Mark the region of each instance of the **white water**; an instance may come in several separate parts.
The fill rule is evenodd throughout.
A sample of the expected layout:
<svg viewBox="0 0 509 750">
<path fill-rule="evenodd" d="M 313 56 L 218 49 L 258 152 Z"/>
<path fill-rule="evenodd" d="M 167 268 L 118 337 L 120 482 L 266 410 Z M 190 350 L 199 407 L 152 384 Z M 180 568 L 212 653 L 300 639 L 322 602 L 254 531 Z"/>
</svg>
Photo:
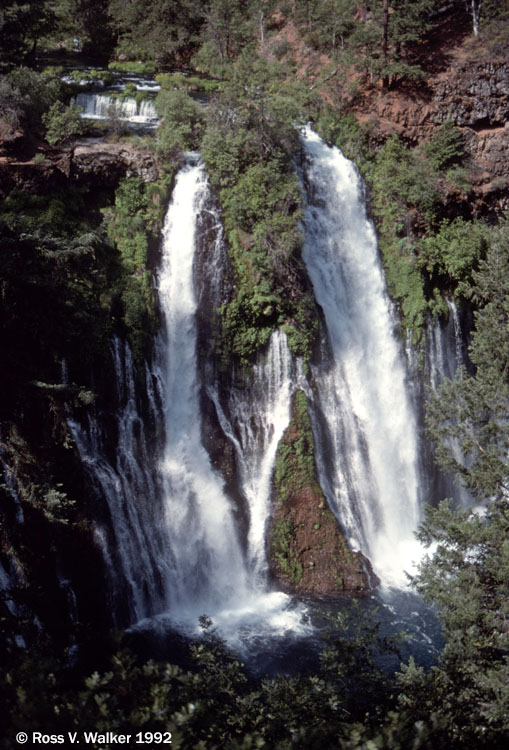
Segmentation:
<svg viewBox="0 0 509 750">
<path fill-rule="evenodd" d="M 439 319 L 430 320 L 428 324 L 428 361 L 430 384 L 433 391 L 437 391 L 438 387 L 446 379 L 454 380 L 460 367 L 467 365 L 467 358 L 464 345 L 458 308 L 453 300 L 445 299 L 450 313 L 447 322 L 444 326 Z M 443 494 L 453 498 L 461 506 L 465 508 L 470 507 L 474 504 L 474 499 L 469 491 L 458 478 L 444 476 Z M 460 465 L 466 463 L 458 438 L 448 437 L 447 442 L 450 451 L 454 458 Z"/>
<path fill-rule="evenodd" d="M 84 425 L 68 417 L 68 424 L 79 451 L 83 463 L 95 487 L 106 500 L 111 521 L 112 537 L 108 532 L 110 525 L 105 521 L 95 520 L 94 537 L 102 551 L 114 593 L 128 602 L 131 619 L 138 619 L 153 614 L 159 610 L 164 600 L 161 587 L 169 561 L 166 552 L 167 541 L 160 529 L 161 525 L 158 513 L 157 486 L 151 465 L 151 458 L 146 440 L 143 420 L 139 414 L 135 391 L 133 358 L 129 346 L 114 338 L 112 350 L 118 406 L 117 414 L 118 442 L 113 460 L 109 457 L 100 427 L 100 418 L 91 414 Z"/>
<path fill-rule="evenodd" d="M 75 100 L 75 105 L 82 108 L 82 117 L 86 119 L 105 120 L 113 116 L 130 123 L 142 125 L 155 125 L 160 121 L 153 103 L 150 99 L 144 99 L 139 103 L 133 98 L 121 99 L 117 97 L 113 97 L 105 93 L 79 93 Z"/>
<path fill-rule="evenodd" d="M 335 148 L 330 148 L 308 127 L 302 137 L 307 160 L 306 173 L 309 195 L 305 215 L 306 232 L 304 258 L 317 300 L 325 314 L 332 361 L 312 369 L 317 384 L 313 422 L 320 482 L 352 545 L 366 553 L 384 584 L 400 586 L 406 583 L 405 570 L 409 571 L 423 553 L 413 535 L 419 521 L 418 462 L 416 421 L 407 389 L 404 361 L 398 343 L 378 255 L 374 229 L 366 215 L 361 182 L 355 167 Z"/>
<path fill-rule="evenodd" d="M 258 401 L 234 396 L 236 421 L 226 432 L 236 445 L 246 476 L 245 490 L 250 510 L 248 556 L 241 546 L 233 503 L 226 495 L 222 478 L 215 472 L 202 442 L 196 329 L 197 295 L 194 267 L 197 224 L 208 198 L 208 185 L 202 165 L 193 160 L 178 174 L 163 233 L 163 256 L 159 277 L 159 296 L 165 322 L 165 338 L 159 342 L 158 379 L 163 381 L 163 405 L 166 437 L 163 457 L 159 469 L 171 563 L 165 579 L 166 611 L 159 619 L 163 623 L 168 619 L 188 633 L 197 632 L 198 617 L 203 613 L 211 617 L 222 636 L 238 646 L 238 640 L 262 633 L 282 635 L 289 631 L 303 631 L 307 627 L 301 621 L 301 610 L 293 610 L 289 597 L 279 592 L 268 593 L 263 573 L 265 567 L 264 532 L 268 510 L 271 471 L 278 440 L 289 420 L 290 386 L 290 360 L 285 337 L 274 333 L 266 362 L 255 367 L 255 391 L 265 394 Z M 259 430 L 254 430 L 254 413 L 247 415 L 244 409 L 247 399 L 252 410 L 258 410 Z M 227 426 L 227 421 L 216 400 L 216 404 Z M 214 274 L 212 250 L 210 272 Z"/>
<path fill-rule="evenodd" d="M 430 321 L 428 328 L 428 355 L 431 387 L 435 390 L 445 378 L 453 379 L 459 367 L 466 363 L 463 345 L 463 339 L 457 306 L 452 300 L 446 299 L 449 310 L 449 319 L 444 327 L 439 320 Z"/>
<path fill-rule="evenodd" d="M 249 513 L 248 548 L 247 552 L 248 564 L 254 584 L 262 587 L 266 585 L 267 572 L 266 539 L 267 524 L 270 512 L 271 482 L 277 447 L 290 420 L 291 397 L 298 378 L 296 372 L 302 368 L 293 364 L 285 333 L 276 330 L 272 335 L 266 356 L 259 356 L 254 368 L 254 375 L 250 387 L 231 388 L 227 404 L 228 418 L 223 410 L 216 392 L 210 389 L 209 393 L 215 404 L 219 420 L 224 433 L 231 441 L 234 446 L 240 474 L 241 488 Z"/>
</svg>

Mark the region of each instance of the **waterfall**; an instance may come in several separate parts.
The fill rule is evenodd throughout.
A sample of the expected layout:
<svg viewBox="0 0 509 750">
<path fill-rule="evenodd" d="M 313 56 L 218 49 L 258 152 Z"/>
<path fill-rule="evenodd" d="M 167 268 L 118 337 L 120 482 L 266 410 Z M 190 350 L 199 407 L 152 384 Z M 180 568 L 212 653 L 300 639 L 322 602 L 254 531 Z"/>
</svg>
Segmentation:
<svg viewBox="0 0 509 750">
<path fill-rule="evenodd" d="M 113 115 L 130 123 L 142 125 L 155 125 L 160 121 L 153 103 L 150 99 L 143 99 L 139 104 L 135 98 L 126 98 L 122 99 L 103 93 L 79 93 L 75 100 L 75 105 L 82 108 L 82 117 L 86 119 L 106 120 Z"/>
<path fill-rule="evenodd" d="M 444 327 L 439 320 L 435 319 L 428 322 L 428 350 L 429 374 L 431 387 L 434 391 L 445 378 L 453 379 L 459 367 L 466 364 L 462 330 L 457 306 L 453 300 L 447 299 L 446 301 L 449 311 L 449 319 Z"/>
<path fill-rule="evenodd" d="M 427 340 L 427 362 L 429 374 L 429 382 L 433 391 L 437 390 L 441 383 L 446 379 L 454 379 L 459 368 L 463 366 L 468 367 L 469 362 L 465 347 L 459 312 L 455 302 L 447 297 L 446 301 L 449 311 L 449 316 L 445 325 L 439 320 L 435 318 L 428 321 Z M 441 497 L 451 497 L 462 507 L 471 507 L 475 501 L 468 489 L 457 479 L 452 475 L 439 475 L 440 480 L 437 494 Z M 464 464 L 465 461 L 458 438 L 448 437 L 447 442 L 450 452 L 459 464 Z"/>
<path fill-rule="evenodd" d="M 391 309 L 378 256 L 374 229 L 366 215 L 360 178 L 354 166 L 335 148 L 329 148 L 309 127 L 302 136 L 306 159 L 305 177 L 308 188 L 308 201 L 305 212 L 305 237 L 304 260 L 314 288 L 315 296 L 325 315 L 330 355 L 311 368 L 314 381 L 312 419 L 318 455 L 317 464 L 322 487 L 353 547 L 361 549 L 371 560 L 375 570 L 384 583 L 400 585 L 406 581 L 404 573 L 422 553 L 413 535 L 420 519 L 418 481 L 418 446 L 416 420 L 407 388 L 405 365 L 395 333 Z"/>
<path fill-rule="evenodd" d="M 251 383 L 241 388 L 231 387 L 226 407 L 228 419 L 215 389 L 210 388 L 208 392 L 215 404 L 220 424 L 224 433 L 231 441 L 234 447 L 239 469 L 241 490 L 247 506 L 249 515 L 248 546 L 247 554 L 249 567 L 254 585 L 266 586 L 267 569 L 266 546 L 266 529 L 270 512 L 271 482 L 277 447 L 290 420 L 291 397 L 298 379 L 297 371 L 301 371 L 301 367 L 293 363 L 285 334 L 277 330 L 272 335 L 267 355 L 258 356 Z"/>
<path fill-rule="evenodd" d="M 270 480 L 278 440 L 289 421 L 291 360 L 284 334 L 273 333 L 266 359 L 261 356 L 254 370 L 253 383 L 241 393 L 233 389 L 229 398 L 227 419 L 213 385 L 209 391 L 226 435 L 234 443 L 240 459 L 245 499 L 249 506 L 250 525 L 247 554 L 241 542 L 234 503 L 225 491 L 224 480 L 215 470 L 203 443 L 200 395 L 201 382 L 197 352 L 197 313 L 200 290 L 196 275 L 196 252 L 201 215 L 208 211 L 209 189 L 203 166 L 194 155 L 189 155 L 188 162 L 178 174 L 164 226 L 162 260 L 158 281 L 158 292 L 164 320 L 164 333 L 159 337 L 152 376 L 161 386 L 165 442 L 157 472 L 163 511 L 162 521 L 167 542 L 164 582 L 165 605 L 157 622 L 170 622 L 188 633 L 196 632 L 199 615 L 209 615 L 224 638 L 237 645 L 251 634 L 281 635 L 287 632 L 301 632 L 309 627 L 302 620 L 302 607 L 295 607 L 284 593 L 267 591 L 264 531 L 269 510 Z M 219 286 L 217 258 L 223 256 L 222 235 L 218 234 L 216 242 L 207 255 L 207 273 L 212 286 Z"/>
<path fill-rule="evenodd" d="M 166 590 L 170 610 L 179 612 L 181 616 L 216 611 L 221 604 L 232 600 L 246 590 L 247 584 L 244 565 L 231 504 L 223 492 L 223 482 L 213 469 L 202 442 L 196 345 L 196 320 L 197 300 L 193 273 L 196 221 L 202 209 L 209 190 L 202 165 L 191 164 L 179 173 L 164 228 L 163 259 L 159 277 L 159 295 L 165 321 L 166 335 L 159 358 L 164 380 L 164 416 L 166 431 L 166 441 L 160 472 L 163 489 L 165 522 L 171 530 L 170 545 L 173 562 Z"/>
<path fill-rule="evenodd" d="M 101 428 L 101 415 L 90 414 L 83 424 L 69 416 L 67 422 L 95 492 L 106 500 L 109 518 L 100 513 L 94 524 L 94 538 L 102 551 L 115 601 L 114 612 L 127 599 L 128 619 L 132 621 L 154 614 L 163 606 L 162 581 L 169 563 L 166 551 L 167 540 L 162 532 L 158 501 L 158 488 L 143 420 L 138 407 L 134 377 L 134 364 L 129 345 L 115 338 L 112 345 L 112 357 L 115 375 L 117 432 L 118 436 L 115 455 L 111 458 L 107 449 L 107 442 Z M 151 378 L 147 385 L 147 391 L 152 392 L 154 387 Z"/>
</svg>

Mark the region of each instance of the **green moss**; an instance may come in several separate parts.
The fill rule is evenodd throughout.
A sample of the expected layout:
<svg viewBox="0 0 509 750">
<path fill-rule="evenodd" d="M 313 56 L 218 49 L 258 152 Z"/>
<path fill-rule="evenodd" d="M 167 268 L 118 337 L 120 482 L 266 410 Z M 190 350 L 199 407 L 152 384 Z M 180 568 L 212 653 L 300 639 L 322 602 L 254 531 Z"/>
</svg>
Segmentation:
<svg viewBox="0 0 509 750">
<path fill-rule="evenodd" d="M 148 256 L 150 247 L 158 243 L 172 175 L 168 173 L 157 182 L 146 185 L 138 178 L 127 178 L 121 181 L 116 192 L 114 206 L 105 212 L 108 235 L 118 249 L 120 257 L 120 269 L 112 296 L 119 301 L 122 312 L 122 321 L 126 328 L 136 361 L 140 362 L 150 354 L 153 336 L 158 326 L 155 298 L 151 273 L 148 269 Z"/>
<path fill-rule="evenodd" d="M 281 572 L 288 577 L 291 582 L 296 585 L 301 581 L 303 574 L 303 569 L 302 565 L 298 560 L 294 547 L 295 533 L 295 524 L 292 516 L 276 520 L 274 524 L 272 535 L 272 552 L 280 567 Z"/>
<path fill-rule="evenodd" d="M 250 364 L 259 349 L 267 343 L 272 331 L 281 326 L 286 331 L 292 353 L 309 359 L 317 330 L 317 312 L 313 297 L 309 291 L 301 255 L 302 195 L 292 158 L 299 145 L 295 123 L 300 117 L 295 101 L 283 90 L 280 79 L 272 76 L 271 68 L 266 62 L 247 55 L 240 62 L 224 93 L 211 103 L 201 149 L 213 186 L 219 193 L 232 267 L 234 290 L 232 298 L 222 309 L 222 336 L 218 343 L 219 355 L 226 360 L 237 358 L 244 364 Z"/>
<path fill-rule="evenodd" d="M 291 422 L 283 438 L 279 444 L 275 460 L 274 481 L 278 502 L 283 503 L 289 498 L 290 493 L 306 487 L 311 487 L 318 493 L 323 494 L 317 481 L 314 456 L 314 441 L 311 424 L 307 408 L 307 398 L 303 391 L 298 390 L 294 397 Z"/>
</svg>

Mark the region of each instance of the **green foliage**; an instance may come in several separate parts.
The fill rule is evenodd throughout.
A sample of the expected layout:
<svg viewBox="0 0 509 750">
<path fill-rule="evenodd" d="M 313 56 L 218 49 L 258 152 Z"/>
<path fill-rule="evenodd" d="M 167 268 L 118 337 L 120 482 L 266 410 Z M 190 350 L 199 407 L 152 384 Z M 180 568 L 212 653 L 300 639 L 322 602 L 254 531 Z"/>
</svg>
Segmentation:
<svg viewBox="0 0 509 750">
<path fill-rule="evenodd" d="M 188 0 L 177 0 L 171 3 L 166 0 L 132 0 L 128 4 L 122 0 L 109 0 L 108 10 L 117 35 L 117 54 L 122 54 L 130 60 L 153 63 L 158 65 L 172 63 L 181 66 L 183 62 L 187 62 L 197 47 L 200 32 L 204 19 L 202 5 Z M 133 70 L 133 63 L 128 63 L 129 70 Z M 143 69 L 142 73 L 148 73 L 148 69 Z"/>
<path fill-rule="evenodd" d="M 405 326 L 414 331 L 414 338 L 418 339 L 422 330 L 428 305 L 422 268 L 417 255 L 417 239 L 419 234 L 433 231 L 439 212 L 439 196 L 436 184 L 436 175 L 431 167 L 422 157 L 406 148 L 397 137 L 393 135 L 377 154 L 373 164 L 368 166 L 367 174 L 373 194 L 373 209 L 380 238 L 380 243 L 389 291 L 392 297 L 399 302 Z"/>
<path fill-rule="evenodd" d="M 132 349 L 137 362 L 141 362 L 150 352 L 152 338 L 158 326 L 156 316 L 154 295 L 150 274 L 147 270 L 149 248 L 157 242 L 162 225 L 164 207 L 171 175 L 166 175 L 159 184 L 145 185 L 140 178 L 127 178 L 121 181 L 115 195 L 115 204 L 113 208 L 105 212 L 108 235 L 118 249 L 123 272 L 116 287 L 116 293 L 120 296 L 123 313 L 122 318 L 128 332 Z"/>
<path fill-rule="evenodd" d="M 17 65 L 26 64 L 34 58 L 38 41 L 43 34 L 50 29 L 54 22 L 54 10 L 51 3 L 44 0 L 3 0 L 0 10 L 0 35 L 2 39 L 2 44 L 0 48 L 0 73 Z"/>
<path fill-rule="evenodd" d="M 154 76 L 157 73 L 158 67 L 153 61 L 141 62 L 130 61 L 126 62 L 117 61 L 113 61 L 108 64 L 108 69 L 112 71 L 128 73 L 132 73 L 140 75 Z"/>
<path fill-rule="evenodd" d="M 110 0 L 57 0 L 54 4 L 57 17 L 57 29 L 69 38 L 78 38 L 80 51 L 86 54 L 107 59 L 113 48 L 117 31 L 111 25 L 110 8 L 111 4 Z"/>
<path fill-rule="evenodd" d="M 161 89 L 155 101 L 156 109 L 162 120 L 157 132 L 157 149 L 160 154 L 168 158 L 175 158 L 181 150 L 195 150 L 199 145 L 203 133 L 205 117 L 202 107 L 183 91 Z"/>
<path fill-rule="evenodd" d="M 333 108 L 327 107 L 322 112 L 316 124 L 316 128 L 320 135 L 328 142 L 337 145 L 346 157 L 354 161 L 361 170 L 365 161 L 371 159 L 371 155 L 368 146 L 368 140 L 365 128 L 359 124 L 354 114 L 350 112 L 338 118 Z"/>
<path fill-rule="evenodd" d="M 442 221 L 438 233 L 424 238 L 420 245 L 420 263 L 424 264 L 428 273 L 445 275 L 455 282 L 471 283 L 472 277 L 472 272 L 486 253 L 489 231 L 486 226 L 478 222 L 469 222 L 459 218 L 451 222 Z"/>
<path fill-rule="evenodd" d="M 200 76 L 196 75 L 185 75 L 179 71 L 174 73 L 161 73 L 156 76 L 156 81 L 160 84 L 162 89 L 170 90 L 175 89 L 184 89 L 190 92 L 194 92 L 213 93 L 217 91 L 221 91 L 223 87 L 223 81 L 204 75 Z"/>
<path fill-rule="evenodd" d="M 254 4 L 246 0 L 210 0 L 204 14 L 205 20 L 200 48 L 193 59 L 193 63 L 196 68 L 206 70 L 215 75 L 222 76 L 227 73 L 231 64 L 247 46 L 253 45 L 254 22 Z"/>
<path fill-rule="evenodd" d="M 0 222 L 4 222 L 19 232 L 34 234 L 38 233 L 68 237 L 84 235 L 90 230 L 90 225 L 85 216 L 88 194 L 87 188 L 68 188 L 64 190 L 56 190 L 46 194 L 29 194 L 15 188 L 6 197 L 2 203 L 0 210 Z"/>
<path fill-rule="evenodd" d="M 275 327 L 285 326 L 293 352 L 308 358 L 316 332 L 316 322 L 313 302 L 305 284 L 300 252 L 301 240 L 299 226 L 301 215 L 301 194 L 291 159 L 298 142 L 295 124 L 299 114 L 295 103 L 282 88 L 277 65 L 269 67 L 256 56 L 244 53 L 237 63 L 231 83 L 211 104 L 201 150 L 214 186 L 218 189 L 229 243 L 235 284 L 235 296 L 223 309 L 223 328 L 222 345 L 223 357 L 237 356 L 243 363 L 249 363 L 256 351 L 266 343 Z"/>
<path fill-rule="evenodd" d="M 461 164 L 465 158 L 465 149 L 463 135 L 459 129 L 455 127 L 452 121 L 448 120 L 442 125 L 438 129 L 431 139 L 424 147 L 423 151 L 435 169 L 442 171 L 447 169 L 455 165 Z"/>
<path fill-rule="evenodd" d="M 72 106 L 66 106 L 60 102 L 55 102 L 42 119 L 46 129 L 46 139 L 50 145 L 54 145 L 61 144 L 73 139 L 80 137 L 85 132 L 85 126 L 81 118 L 81 108 Z"/>
<path fill-rule="evenodd" d="M 489 504 L 485 516 L 468 511 L 452 511 L 448 503 L 442 503 L 438 509 L 429 508 L 418 536 L 426 544 L 437 545 L 434 555 L 422 564 L 414 582 L 419 593 L 435 607 L 443 625 L 446 643 L 438 665 L 426 673 L 412 663 L 401 673 L 399 703 L 411 722 L 423 722 L 427 729 L 429 745 L 435 748 L 494 748 L 503 747 L 509 726 L 506 708 L 509 697 L 507 678 L 509 641 L 507 626 L 509 591 L 509 545 L 507 539 L 509 524 L 509 506 L 505 498 Z"/>
<path fill-rule="evenodd" d="M 61 82 L 55 77 L 44 77 L 29 68 L 21 67 L 13 70 L 7 75 L 0 77 L 0 136 L 7 141 L 24 131 L 34 134 L 38 132 L 41 126 L 42 117 L 52 105 L 56 103 L 63 90 Z"/>
<path fill-rule="evenodd" d="M 474 378 L 461 371 L 453 381 L 446 380 L 430 402 L 427 415 L 428 427 L 432 436 L 438 443 L 437 456 L 442 465 L 458 474 L 470 489 L 480 498 L 495 496 L 508 487 L 507 458 L 509 446 L 509 388 L 507 376 L 509 369 L 509 348 L 506 337 L 499 334 L 506 330 L 509 317 L 509 282 L 507 271 L 509 257 L 508 226 L 506 221 L 494 234 L 486 259 L 480 263 L 479 270 L 474 272 L 472 284 L 465 283 L 461 287 L 463 294 L 474 301 L 480 308 L 475 315 L 475 327 L 470 348 L 470 356 L 477 370 Z M 460 446 L 463 458 L 459 459 L 450 449 L 450 438 L 454 438 Z"/>
<path fill-rule="evenodd" d="M 292 414 L 289 430 L 278 446 L 275 463 L 274 480 L 278 500 L 283 502 L 287 499 L 289 492 L 305 487 L 311 487 L 321 493 L 316 477 L 314 450 L 314 441 L 310 419 L 307 408 L 307 398 L 303 391 L 299 390 L 295 394 L 292 407 Z"/>
<path fill-rule="evenodd" d="M 282 574 L 288 578 L 292 584 L 297 585 L 302 578 L 303 572 L 302 564 L 298 560 L 293 544 L 295 531 L 294 526 L 294 522 L 291 516 L 277 519 L 274 523 L 272 533 L 272 552 L 279 565 Z"/>
</svg>

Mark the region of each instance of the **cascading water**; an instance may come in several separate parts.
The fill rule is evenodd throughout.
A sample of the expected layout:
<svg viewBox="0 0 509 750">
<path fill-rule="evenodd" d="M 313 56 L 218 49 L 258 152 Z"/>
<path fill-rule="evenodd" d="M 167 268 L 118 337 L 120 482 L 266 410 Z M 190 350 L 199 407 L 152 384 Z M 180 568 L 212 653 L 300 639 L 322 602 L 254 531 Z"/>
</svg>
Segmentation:
<svg viewBox="0 0 509 750">
<path fill-rule="evenodd" d="M 306 157 L 305 177 L 309 192 L 305 216 L 305 241 L 304 258 L 317 300 L 325 315 L 331 356 L 311 370 L 315 383 L 312 418 L 318 454 L 317 461 L 321 484 L 352 545 L 367 554 L 380 578 L 385 584 L 402 585 L 407 580 L 404 573 L 422 554 L 413 534 L 419 522 L 418 457 L 416 421 L 407 389 L 404 362 L 400 352 L 378 255 L 374 228 L 366 216 L 360 179 L 354 166 L 335 148 L 329 148 L 309 127 L 302 134 Z"/>
<path fill-rule="evenodd" d="M 468 367 L 469 363 L 465 349 L 463 333 L 458 308 L 453 300 L 445 299 L 450 313 L 447 322 L 444 326 L 439 319 L 430 320 L 428 324 L 428 345 L 427 352 L 429 375 L 429 380 L 432 390 L 436 391 L 442 382 L 446 379 L 454 379 L 457 375 L 459 368 L 463 366 Z M 471 507 L 474 503 L 474 499 L 466 487 L 457 479 L 452 476 L 440 476 L 440 484 L 439 493 L 441 497 L 451 497 L 462 507 Z M 456 438 L 448 437 L 447 442 L 451 453 L 459 464 L 466 463 L 459 442 Z"/>
<path fill-rule="evenodd" d="M 296 366 L 293 362 L 289 351 L 285 333 L 274 331 L 266 358 L 260 357 L 254 368 L 254 376 L 249 387 L 230 389 L 226 407 L 229 417 L 225 414 L 216 391 L 209 389 L 209 393 L 215 404 L 221 427 L 234 446 L 240 475 L 241 490 L 249 512 L 248 554 L 249 568 L 256 584 L 263 587 L 266 583 L 267 571 L 266 542 L 266 531 L 270 510 L 271 482 L 277 447 L 289 422 L 291 398 L 297 381 Z"/>
<path fill-rule="evenodd" d="M 160 121 L 153 103 L 150 99 L 145 99 L 140 102 L 133 98 L 120 98 L 111 96 L 106 93 L 80 93 L 76 96 L 75 105 L 82 108 L 82 118 L 89 119 L 104 120 L 114 115 L 120 119 L 136 125 L 155 126 Z"/>
<path fill-rule="evenodd" d="M 237 536 L 231 505 L 225 496 L 220 478 L 213 470 L 201 439 L 201 417 L 199 407 L 199 386 L 196 353 L 196 329 L 195 320 L 197 305 L 193 274 L 196 218 L 202 209 L 208 190 L 203 168 L 198 165 L 190 165 L 179 173 L 165 225 L 163 259 L 159 277 L 159 295 L 166 325 L 166 340 L 159 358 L 165 379 L 164 414 L 166 429 L 166 444 L 160 470 L 163 488 L 166 523 L 171 530 L 172 571 L 166 587 L 169 607 L 185 619 L 214 611 L 223 603 L 246 591 L 247 584 L 241 549 Z"/>
<path fill-rule="evenodd" d="M 162 584 L 169 561 L 167 554 L 167 541 L 162 529 L 158 501 L 158 488 L 144 427 L 144 421 L 139 412 L 134 379 L 134 363 L 129 346 L 114 338 L 112 349 L 116 389 L 118 438 L 114 461 L 109 459 L 99 421 L 96 415 L 90 415 L 84 425 L 68 417 L 68 424 L 79 451 L 83 464 L 97 492 L 106 499 L 110 522 L 97 520 L 94 529 L 96 541 L 102 550 L 115 598 L 127 600 L 130 620 L 135 620 L 157 613 L 165 603 Z M 153 388 L 151 379 L 148 387 Z"/>
<path fill-rule="evenodd" d="M 195 268 L 196 233 L 200 215 L 206 210 L 209 190 L 203 167 L 196 156 L 190 155 L 189 162 L 178 174 L 163 233 L 163 254 L 158 286 L 166 333 L 159 338 L 154 376 L 162 385 L 165 445 L 158 472 L 161 489 L 168 548 L 166 553 L 171 562 L 166 568 L 164 583 L 166 612 L 159 621 L 169 620 L 187 632 L 196 632 L 199 615 L 210 615 L 223 636 L 233 642 L 249 633 L 280 634 L 307 629 L 301 621 L 301 609 L 292 609 L 289 597 L 279 592 L 269 592 L 263 574 L 265 562 L 264 532 L 268 509 L 271 470 L 279 437 L 289 421 L 290 385 L 290 357 L 284 335 L 273 334 L 266 362 L 257 364 L 252 389 L 259 397 L 249 398 L 232 391 L 232 425 L 228 422 L 216 395 L 214 399 L 226 434 L 235 444 L 245 469 L 245 493 L 250 509 L 249 549 L 246 556 L 239 539 L 233 504 L 226 494 L 223 480 L 213 468 L 202 441 L 196 319 L 198 302 Z M 253 432 L 253 409 L 258 411 L 260 429 Z M 214 255 L 211 251 L 209 271 L 214 276 Z M 246 403 L 250 404 L 251 414 L 246 414 Z"/>
<path fill-rule="evenodd" d="M 459 367 L 466 364 L 462 330 L 457 307 L 453 300 L 446 299 L 449 312 L 449 316 L 446 326 L 442 325 L 439 320 L 432 320 L 428 326 L 428 355 L 431 385 L 434 391 L 445 378 L 453 379 Z"/>
</svg>

